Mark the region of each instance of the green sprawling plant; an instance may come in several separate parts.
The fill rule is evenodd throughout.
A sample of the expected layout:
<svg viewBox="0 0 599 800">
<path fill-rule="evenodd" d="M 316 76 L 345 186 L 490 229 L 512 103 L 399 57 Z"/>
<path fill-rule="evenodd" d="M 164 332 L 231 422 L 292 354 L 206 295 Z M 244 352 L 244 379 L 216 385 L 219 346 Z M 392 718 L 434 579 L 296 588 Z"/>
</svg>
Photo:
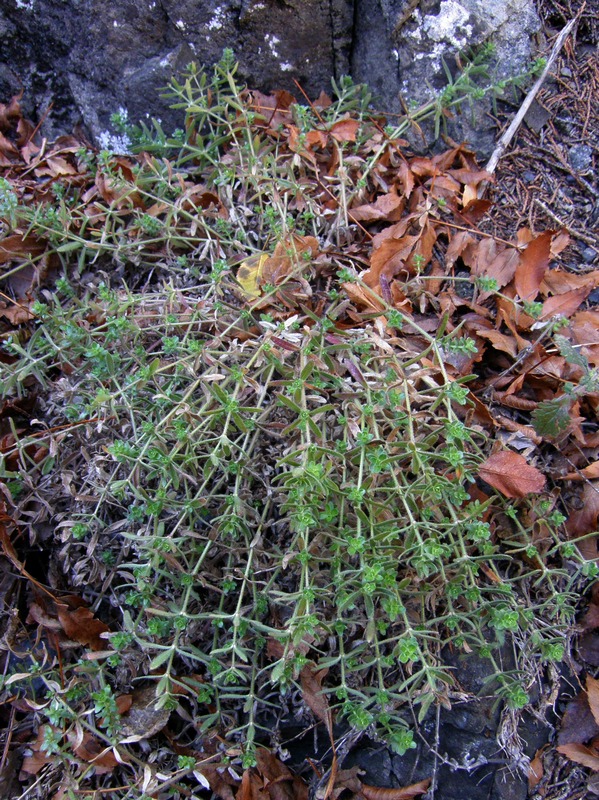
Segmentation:
<svg viewBox="0 0 599 800">
<path fill-rule="evenodd" d="M 36 387 L 47 432 L 16 435 L 0 473 L 19 509 L 37 495 L 56 498 L 51 518 L 61 542 L 68 587 L 93 587 L 94 610 L 103 609 L 111 628 L 102 658 L 64 664 L 62 682 L 40 662 L 36 668 L 38 712 L 50 722 L 46 752 L 65 752 L 62 732 L 78 721 L 108 743 L 120 741 L 116 696 L 135 676 L 156 682 L 157 706 L 173 710 L 192 687 L 196 731 L 219 730 L 233 742 L 242 742 L 245 766 L 288 706 L 301 674 L 327 669 L 322 687 L 340 722 L 378 734 L 401 754 L 413 745 L 408 708 L 421 720 L 433 702 L 450 702 L 454 680 L 443 655 L 449 649 L 487 659 L 492 671 L 490 690 L 516 708 L 528 703 L 527 689 L 544 663 L 561 659 L 584 563 L 572 545 L 562 543 L 557 531 L 564 520 L 548 498 L 512 504 L 475 486 L 477 468 L 484 458 L 484 430 L 465 419 L 469 388 L 446 371 L 448 353 L 472 353 L 472 339 L 439 329 L 432 336 L 377 295 L 380 312 L 347 317 L 347 284 L 373 297 L 372 290 L 342 258 L 319 264 L 295 243 L 310 235 L 335 249 L 348 225 L 348 202 L 377 166 L 379 142 L 357 169 L 347 142 L 338 149 L 342 177 L 331 178 L 327 190 L 338 202 L 322 215 L 323 185 L 288 153 L 235 80 L 228 55 L 211 78 L 193 68 L 171 90 L 185 114 L 185 128 L 171 137 L 145 132 L 143 159 L 133 166 L 106 154 L 81 153 L 95 171 L 98 194 L 91 212 L 75 189 L 33 210 L 16 206 L 4 191 L 4 217 L 29 221 L 30 233 L 47 236 L 66 272 L 32 309 L 37 319 L 29 335 L 5 341 L 1 397 L 17 401 Z M 230 266 L 250 251 L 272 250 L 280 242 L 292 267 L 285 279 L 248 300 L 235 283 Z M 338 100 L 322 111 L 321 125 L 331 126 L 351 110 L 360 122 L 359 146 L 371 136 L 360 94 L 344 82 Z M 289 109 L 303 136 L 318 122 L 313 109 Z M 79 275 L 94 264 L 105 271 L 75 290 Z"/>
</svg>

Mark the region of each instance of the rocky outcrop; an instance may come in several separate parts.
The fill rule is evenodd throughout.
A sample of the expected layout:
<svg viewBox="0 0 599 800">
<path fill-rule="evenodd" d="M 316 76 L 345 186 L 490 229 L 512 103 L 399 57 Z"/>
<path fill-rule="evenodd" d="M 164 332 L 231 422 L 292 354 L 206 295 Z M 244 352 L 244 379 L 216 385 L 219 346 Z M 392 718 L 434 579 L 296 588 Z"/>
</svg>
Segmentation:
<svg viewBox="0 0 599 800">
<path fill-rule="evenodd" d="M 66 131 L 78 123 L 95 139 L 110 128 L 110 115 L 125 107 L 131 120 L 153 116 L 161 117 L 166 128 L 176 124 L 175 116 L 158 92 L 191 60 L 208 65 L 217 61 L 225 47 L 232 48 L 240 64 L 240 73 L 250 86 L 263 89 L 286 88 L 298 95 L 296 80 L 311 97 L 330 88 L 330 79 L 347 73 L 371 86 L 378 109 L 396 111 L 400 108 L 399 94 L 419 104 L 439 87 L 443 72 L 442 58 L 453 68 L 458 50 L 491 39 L 497 44 L 500 69 L 508 75 L 521 70 L 529 58 L 532 34 L 539 24 L 529 0 L 341 0 L 5 0 L 0 7 L 0 101 L 23 89 L 27 114 L 42 122 L 44 132 L 50 137 Z"/>
</svg>

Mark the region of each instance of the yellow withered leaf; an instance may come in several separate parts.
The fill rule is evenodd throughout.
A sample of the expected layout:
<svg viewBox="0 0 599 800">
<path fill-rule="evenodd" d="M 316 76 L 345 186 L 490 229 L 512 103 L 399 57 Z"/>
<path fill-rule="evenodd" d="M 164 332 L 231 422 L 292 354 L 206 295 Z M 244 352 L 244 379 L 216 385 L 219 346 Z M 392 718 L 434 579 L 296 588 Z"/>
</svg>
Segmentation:
<svg viewBox="0 0 599 800">
<path fill-rule="evenodd" d="M 239 285 L 245 298 L 250 300 L 258 298 L 261 293 L 260 284 L 265 263 L 268 259 L 269 255 L 265 253 L 259 253 L 251 256 L 242 262 L 237 271 L 236 278 Z"/>
</svg>

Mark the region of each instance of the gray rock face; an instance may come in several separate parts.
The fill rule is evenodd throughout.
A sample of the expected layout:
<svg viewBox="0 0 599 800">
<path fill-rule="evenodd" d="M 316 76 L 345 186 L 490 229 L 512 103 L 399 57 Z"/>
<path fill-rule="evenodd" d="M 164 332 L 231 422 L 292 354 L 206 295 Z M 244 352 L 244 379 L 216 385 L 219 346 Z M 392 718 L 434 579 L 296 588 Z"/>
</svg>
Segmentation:
<svg viewBox="0 0 599 800">
<path fill-rule="evenodd" d="M 132 120 L 154 116 L 162 118 L 166 130 L 178 121 L 159 94 L 171 77 L 193 60 L 208 66 L 218 60 L 226 46 L 232 48 L 240 64 L 240 74 L 251 87 L 266 89 L 285 88 L 299 96 L 296 80 L 311 98 L 330 89 L 330 78 L 348 74 L 372 87 L 378 110 L 399 111 L 400 95 L 421 104 L 442 85 L 442 58 L 453 67 L 456 53 L 466 46 L 477 45 L 490 38 L 496 43 L 501 70 L 508 75 L 523 69 L 531 52 L 531 35 L 539 26 L 530 0 L 348 0 L 4 0 L 0 6 L 0 100 L 5 101 L 23 88 L 26 112 L 34 119 L 43 120 L 43 132 L 50 137 L 65 132 L 79 122 L 95 141 L 110 128 L 109 116 L 124 107 Z M 458 126 L 453 135 L 469 134 Z"/>
</svg>

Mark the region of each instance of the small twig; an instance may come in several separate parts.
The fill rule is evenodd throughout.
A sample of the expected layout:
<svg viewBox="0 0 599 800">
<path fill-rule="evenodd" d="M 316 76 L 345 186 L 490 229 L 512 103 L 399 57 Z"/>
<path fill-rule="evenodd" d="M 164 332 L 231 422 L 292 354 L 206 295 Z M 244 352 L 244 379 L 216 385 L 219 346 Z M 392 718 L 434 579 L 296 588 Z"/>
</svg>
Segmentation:
<svg viewBox="0 0 599 800">
<path fill-rule="evenodd" d="M 577 229 L 575 229 L 570 226 L 558 216 L 544 203 L 539 199 L 535 197 L 534 202 L 551 220 L 576 238 L 581 240 L 590 245 L 596 248 L 598 245 L 598 241 L 597 237 L 592 237 Z"/>
<path fill-rule="evenodd" d="M 501 158 L 518 130 L 525 116 L 537 94 L 547 77 L 567 37 L 578 20 L 582 9 L 578 15 L 570 21 L 560 33 L 555 42 L 550 55 L 543 71 L 525 98 L 518 112 L 507 129 L 501 137 L 484 170 L 492 174 Z M 479 199 L 483 197 L 487 187 L 488 182 L 482 182 L 479 187 L 478 194 Z"/>
</svg>

